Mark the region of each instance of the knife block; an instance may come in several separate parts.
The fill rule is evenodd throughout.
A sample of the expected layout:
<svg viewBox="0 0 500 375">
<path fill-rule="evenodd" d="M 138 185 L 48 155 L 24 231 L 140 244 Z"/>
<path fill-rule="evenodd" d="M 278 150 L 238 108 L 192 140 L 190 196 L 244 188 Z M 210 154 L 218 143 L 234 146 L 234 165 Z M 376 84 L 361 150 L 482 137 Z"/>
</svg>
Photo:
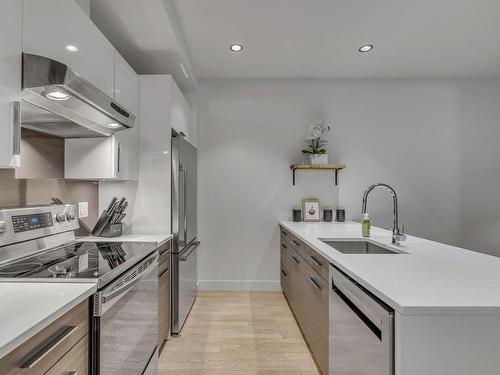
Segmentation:
<svg viewBox="0 0 500 375">
<path fill-rule="evenodd" d="M 123 228 L 122 223 L 118 223 L 112 224 L 108 223 L 104 228 L 100 235 L 102 237 L 112 237 L 121 236 L 122 234 L 122 230 Z"/>
</svg>

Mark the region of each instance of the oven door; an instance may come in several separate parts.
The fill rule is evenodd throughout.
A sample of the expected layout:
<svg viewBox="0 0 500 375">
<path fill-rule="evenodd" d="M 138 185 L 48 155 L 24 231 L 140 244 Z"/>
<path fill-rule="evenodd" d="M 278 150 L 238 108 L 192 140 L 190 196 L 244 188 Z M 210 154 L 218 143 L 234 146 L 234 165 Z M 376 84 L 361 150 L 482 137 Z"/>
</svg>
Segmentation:
<svg viewBox="0 0 500 375">
<path fill-rule="evenodd" d="M 142 261 L 103 289 L 94 295 L 94 310 L 92 339 L 93 343 L 92 358 L 93 375 L 138 375 L 143 373 L 156 352 L 158 340 L 158 275 L 157 253 L 155 253 Z"/>
</svg>

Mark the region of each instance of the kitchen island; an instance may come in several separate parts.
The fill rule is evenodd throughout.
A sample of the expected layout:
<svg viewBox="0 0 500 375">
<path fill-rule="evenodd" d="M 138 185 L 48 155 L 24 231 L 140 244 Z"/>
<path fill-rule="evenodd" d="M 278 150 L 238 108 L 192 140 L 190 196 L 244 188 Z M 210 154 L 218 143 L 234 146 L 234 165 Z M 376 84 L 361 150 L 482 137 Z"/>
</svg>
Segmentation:
<svg viewBox="0 0 500 375">
<path fill-rule="evenodd" d="M 372 234 L 369 241 L 398 252 L 394 254 L 344 254 L 330 246 L 323 240 L 361 240 L 361 224 L 352 222 L 342 223 L 299 223 L 283 221 L 279 224 L 298 240 L 345 274 L 374 296 L 394 310 L 394 358 L 396 375 L 473 374 L 497 374 L 500 367 L 500 296 L 496 289 L 500 283 L 500 259 L 495 257 L 411 236 L 399 246 L 391 245 L 391 231 L 372 227 Z"/>
</svg>

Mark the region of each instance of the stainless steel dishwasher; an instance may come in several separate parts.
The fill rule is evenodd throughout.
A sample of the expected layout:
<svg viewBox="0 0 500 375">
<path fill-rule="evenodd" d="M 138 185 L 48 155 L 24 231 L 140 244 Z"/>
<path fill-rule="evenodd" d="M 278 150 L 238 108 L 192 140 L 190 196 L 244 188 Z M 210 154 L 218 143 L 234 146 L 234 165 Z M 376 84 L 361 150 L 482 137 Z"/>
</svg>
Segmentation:
<svg viewBox="0 0 500 375">
<path fill-rule="evenodd" d="M 394 311 L 384 303 L 373 296 L 361 286 L 334 266 L 329 268 L 332 281 L 332 287 L 330 293 L 330 375 L 394 375 Z"/>
</svg>

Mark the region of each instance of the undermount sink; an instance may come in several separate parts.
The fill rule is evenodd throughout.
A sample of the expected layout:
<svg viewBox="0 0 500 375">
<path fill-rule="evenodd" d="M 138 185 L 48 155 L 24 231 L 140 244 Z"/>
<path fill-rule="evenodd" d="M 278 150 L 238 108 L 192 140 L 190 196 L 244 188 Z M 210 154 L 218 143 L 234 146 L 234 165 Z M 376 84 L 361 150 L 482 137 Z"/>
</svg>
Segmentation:
<svg viewBox="0 0 500 375">
<path fill-rule="evenodd" d="M 405 252 L 394 250 L 379 246 L 368 241 L 348 240 L 336 240 L 320 239 L 321 241 L 330 246 L 336 250 L 344 254 L 394 254 L 392 255 L 401 254 L 406 254 Z"/>
</svg>

